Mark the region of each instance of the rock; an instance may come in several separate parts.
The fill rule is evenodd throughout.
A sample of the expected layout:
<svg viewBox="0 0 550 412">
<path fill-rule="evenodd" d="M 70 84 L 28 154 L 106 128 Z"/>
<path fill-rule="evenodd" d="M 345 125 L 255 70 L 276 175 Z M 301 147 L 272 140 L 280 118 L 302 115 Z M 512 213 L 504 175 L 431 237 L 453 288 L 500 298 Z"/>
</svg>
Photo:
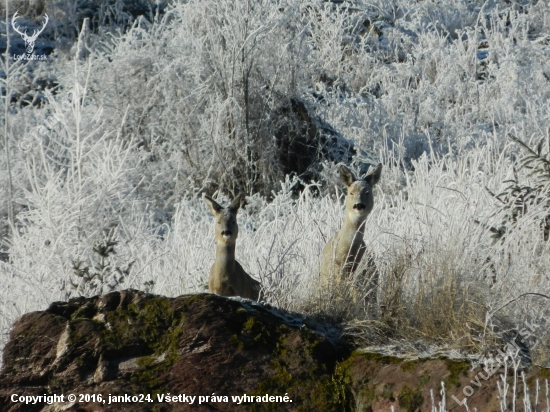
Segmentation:
<svg viewBox="0 0 550 412">
<path fill-rule="evenodd" d="M 318 171 L 320 162 L 326 160 L 337 163 L 350 163 L 356 153 L 353 142 L 344 138 L 328 124 L 309 110 L 304 102 L 296 98 L 291 98 L 288 103 L 275 110 L 271 115 L 271 126 L 274 131 L 275 142 L 277 149 L 277 160 L 284 175 L 296 175 L 307 183 L 319 178 Z"/>
<path fill-rule="evenodd" d="M 208 402 L 187 407 L 199 411 L 216 410 L 225 411 L 242 410 L 243 406 L 231 401 L 231 396 L 252 395 L 288 396 L 292 403 L 256 403 L 247 405 L 253 410 L 321 410 L 340 411 L 349 410 L 350 398 L 345 396 L 344 385 L 335 373 L 336 364 L 346 352 L 345 346 L 336 337 L 319 333 L 302 324 L 308 322 L 302 317 L 277 311 L 252 302 L 209 294 L 191 295 L 169 298 L 126 289 L 100 297 L 73 299 L 67 303 L 55 302 L 45 311 L 26 314 L 15 324 L 4 352 L 4 366 L 0 376 L 0 411 L 50 411 L 52 407 L 43 402 L 32 405 L 11 402 L 10 395 L 77 394 L 101 394 L 106 403 L 82 402 L 59 404 L 71 411 L 87 411 L 150 410 L 155 407 L 165 411 L 187 409 L 178 403 L 158 403 L 157 394 L 184 394 L 197 396 L 228 396 L 228 402 Z M 109 403 L 109 395 L 151 394 L 152 403 Z"/>
<path fill-rule="evenodd" d="M 26 314 L 15 323 L 3 355 L 3 368 L 0 374 L 0 411 L 175 411 L 335 411 L 405 411 L 432 410 L 432 390 L 436 406 L 441 400 L 441 382 L 446 388 L 446 411 L 465 410 L 460 403 L 466 399 L 470 410 L 500 410 L 497 383 L 505 369 L 500 365 L 491 376 L 480 368 L 474 369 L 465 360 L 435 359 L 409 359 L 352 349 L 351 345 L 339 337 L 342 332 L 334 326 L 309 319 L 304 315 L 277 310 L 269 306 L 238 298 L 228 298 L 210 294 L 185 295 L 173 299 L 133 290 L 124 290 L 90 298 L 80 298 L 54 303 L 45 311 Z M 531 393 L 535 393 L 536 379 L 543 388 L 550 370 L 534 367 L 523 371 Z M 48 404 L 48 399 L 41 398 L 33 404 L 12 401 L 12 397 L 55 395 L 64 395 L 63 402 Z M 195 396 L 193 403 L 169 402 L 159 400 L 166 395 Z M 267 396 L 277 396 L 290 402 L 258 402 Z M 253 401 L 240 404 L 231 397 L 254 396 Z M 508 383 L 512 389 L 514 373 L 508 369 Z M 516 403 L 522 401 L 523 388 L 519 387 Z M 68 402 L 68 394 L 77 394 L 76 402 Z M 141 395 L 142 402 L 133 402 L 131 396 Z M 506 403 L 511 404 L 511 389 Z"/>
<path fill-rule="evenodd" d="M 435 359 L 404 358 L 384 355 L 363 350 L 355 350 L 348 359 L 336 366 L 344 376 L 344 382 L 348 383 L 354 398 L 355 411 L 389 411 L 393 407 L 397 411 L 432 411 L 432 394 L 437 411 L 439 402 L 444 402 L 446 412 L 465 411 L 464 400 L 471 410 L 496 411 L 501 409 L 497 381 L 501 386 L 505 368 L 503 363 L 494 362 L 492 366 L 485 368 L 478 366 L 474 368 L 466 359 L 450 359 L 441 356 Z M 541 392 L 550 374 L 550 369 L 534 367 L 518 370 L 516 404 L 523 402 L 524 387 L 520 382 L 524 372 L 531 396 L 531 403 L 535 402 L 536 385 L 538 379 Z M 508 410 L 512 410 L 514 375 L 512 363 L 508 358 L 507 382 L 509 387 L 506 399 Z M 446 399 L 441 396 L 443 384 Z M 501 359 L 500 354 L 495 360 Z"/>
</svg>

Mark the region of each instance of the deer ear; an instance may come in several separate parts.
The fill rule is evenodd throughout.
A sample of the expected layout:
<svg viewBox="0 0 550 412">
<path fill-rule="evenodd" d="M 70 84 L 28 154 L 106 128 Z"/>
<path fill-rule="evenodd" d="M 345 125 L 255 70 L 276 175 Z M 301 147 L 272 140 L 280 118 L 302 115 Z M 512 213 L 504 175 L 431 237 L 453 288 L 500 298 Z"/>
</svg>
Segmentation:
<svg viewBox="0 0 550 412">
<path fill-rule="evenodd" d="M 241 205 L 242 198 L 242 194 L 239 194 L 231 203 L 228 209 L 234 213 L 237 213 Z"/>
<path fill-rule="evenodd" d="M 343 184 L 348 187 L 356 181 L 356 179 L 352 172 L 345 166 L 341 165 L 343 166 L 340 166 L 340 179 Z"/>
<path fill-rule="evenodd" d="M 214 215 L 218 215 L 223 209 L 223 207 L 216 202 L 211 198 L 209 196 L 205 195 L 204 198 L 208 205 L 211 211 Z"/>
<path fill-rule="evenodd" d="M 380 162 L 374 169 L 371 168 L 365 177 L 365 179 L 369 184 L 372 187 L 378 183 L 381 177 L 382 165 Z"/>
</svg>

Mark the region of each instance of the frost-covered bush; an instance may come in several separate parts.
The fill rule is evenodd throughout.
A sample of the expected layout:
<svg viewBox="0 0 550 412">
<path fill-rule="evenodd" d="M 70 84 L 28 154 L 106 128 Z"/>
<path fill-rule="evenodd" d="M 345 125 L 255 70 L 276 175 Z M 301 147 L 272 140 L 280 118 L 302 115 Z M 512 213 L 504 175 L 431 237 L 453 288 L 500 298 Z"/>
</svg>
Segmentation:
<svg viewBox="0 0 550 412">
<path fill-rule="evenodd" d="M 266 0 L 238 2 L 226 1 L 175 3 L 160 21 L 152 24 L 143 19 L 125 34 L 106 43 L 94 56 L 95 67 L 90 81 L 99 91 L 96 96 L 104 107 L 111 111 L 113 120 L 120 121 L 128 109 L 123 130 L 126 139 L 134 136 L 139 139 L 140 147 L 149 154 L 144 170 L 154 175 L 160 171 L 172 174 L 174 179 L 167 187 L 165 179 L 158 180 L 156 197 L 172 198 L 191 188 L 220 189 L 225 192 L 269 193 L 284 176 L 280 166 L 276 123 L 288 117 L 287 128 L 302 121 L 292 113 L 282 114 L 292 97 L 299 97 L 307 81 L 308 63 L 301 60 L 302 55 L 307 55 L 299 7 L 291 2 Z"/>
</svg>

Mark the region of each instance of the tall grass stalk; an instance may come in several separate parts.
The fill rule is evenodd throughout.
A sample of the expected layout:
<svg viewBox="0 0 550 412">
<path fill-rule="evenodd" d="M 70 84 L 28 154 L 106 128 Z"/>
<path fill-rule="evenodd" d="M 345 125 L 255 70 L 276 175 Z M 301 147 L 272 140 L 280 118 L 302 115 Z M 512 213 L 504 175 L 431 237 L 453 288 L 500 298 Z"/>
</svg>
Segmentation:
<svg viewBox="0 0 550 412">
<path fill-rule="evenodd" d="M 6 158 L 8 182 L 8 224 L 12 231 L 14 227 L 13 200 L 13 188 L 11 163 L 12 161 L 11 157 L 8 133 L 9 129 L 9 110 L 11 95 L 10 57 L 9 52 L 10 48 L 9 21 L 9 0 L 5 0 L 5 17 L 6 39 L 6 50 L 4 55 L 3 68 L 5 74 L 4 85 L 5 96 L 4 99 L 4 147 L 6 154 Z"/>
</svg>

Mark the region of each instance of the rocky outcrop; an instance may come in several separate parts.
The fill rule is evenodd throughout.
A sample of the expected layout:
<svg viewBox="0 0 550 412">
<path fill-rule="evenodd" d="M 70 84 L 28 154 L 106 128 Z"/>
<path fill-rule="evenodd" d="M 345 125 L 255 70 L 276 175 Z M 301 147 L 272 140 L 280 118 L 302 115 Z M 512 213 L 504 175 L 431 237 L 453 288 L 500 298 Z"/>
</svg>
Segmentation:
<svg viewBox="0 0 550 412">
<path fill-rule="evenodd" d="M 357 350 L 338 367 L 345 371 L 345 382 L 350 385 L 356 411 L 391 411 L 392 406 L 397 411 L 432 411 L 432 394 L 434 406 L 438 408 L 440 402 L 444 402 L 444 409 L 438 409 L 452 412 L 466 411 L 465 404 L 472 410 L 487 411 L 501 411 L 497 382 L 504 371 L 503 367 L 495 365 L 493 375 L 480 368 L 471 369 L 471 365 L 463 360 L 452 360 L 447 358 L 431 359 L 406 359 Z M 534 368 L 526 377 L 530 387 L 534 390 L 536 378 L 544 379 L 545 372 Z M 508 410 L 512 410 L 512 396 L 513 374 L 509 369 L 508 374 L 509 386 L 507 400 Z M 523 387 L 520 382 L 517 388 L 516 403 L 523 403 Z M 441 396 L 443 385 L 445 396 Z M 517 382 L 521 381 L 520 375 Z"/>
<path fill-rule="evenodd" d="M 252 410 L 319 410 L 342 411 L 350 409 L 351 398 L 347 394 L 341 376 L 334 373 L 336 365 L 347 351 L 339 340 L 331 338 L 337 331 L 328 329 L 321 333 L 307 326 L 306 319 L 267 308 L 259 304 L 207 294 L 182 296 L 172 299 L 129 290 L 87 299 L 82 298 L 52 304 L 46 311 L 26 314 L 15 324 L 4 352 L 4 367 L 0 375 L 0 411 L 51 411 L 53 407 L 41 402 L 31 406 L 11 401 L 11 395 L 78 394 L 101 394 L 104 402 L 80 402 L 59 404 L 71 411 L 164 410 L 232 411 L 243 410 L 243 405 L 232 401 L 231 396 L 255 395 L 288 396 L 289 402 L 245 404 Z M 151 398 L 143 403 L 109 403 L 109 395 L 150 394 Z M 158 394 L 197 396 L 193 404 L 159 402 Z M 198 405 L 198 396 L 213 396 L 229 397 L 205 401 Z"/>
<path fill-rule="evenodd" d="M 503 368 L 496 368 L 491 376 L 463 361 L 444 359 L 405 359 L 352 349 L 350 344 L 340 338 L 340 330 L 327 324 L 313 321 L 300 314 L 286 312 L 246 300 L 203 294 L 167 298 L 132 290 L 126 290 L 101 296 L 54 303 L 45 311 L 26 314 L 15 323 L 3 355 L 3 368 L 0 374 L 0 411 L 198 411 L 391 411 L 431 411 L 433 390 L 435 405 L 442 400 L 440 393 L 442 381 L 446 389 L 446 411 L 464 410 L 463 402 L 465 398 L 471 410 L 500 410 L 497 387 Z M 549 371 L 533 368 L 525 373 L 525 381 L 534 395 L 537 378 L 540 382 L 539 402 L 543 403 L 544 379 L 550 377 Z M 523 402 L 523 379 L 517 374 L 517 403 Z M 509 369 L 507 378 L 510 385 L 506 402 L 511 405 L 513 374 Z M 64 398 L 52 404 L 54 394 Z M 67 398 L 71 394 L 77 395 L 74 401 Z"/>
</svg>

